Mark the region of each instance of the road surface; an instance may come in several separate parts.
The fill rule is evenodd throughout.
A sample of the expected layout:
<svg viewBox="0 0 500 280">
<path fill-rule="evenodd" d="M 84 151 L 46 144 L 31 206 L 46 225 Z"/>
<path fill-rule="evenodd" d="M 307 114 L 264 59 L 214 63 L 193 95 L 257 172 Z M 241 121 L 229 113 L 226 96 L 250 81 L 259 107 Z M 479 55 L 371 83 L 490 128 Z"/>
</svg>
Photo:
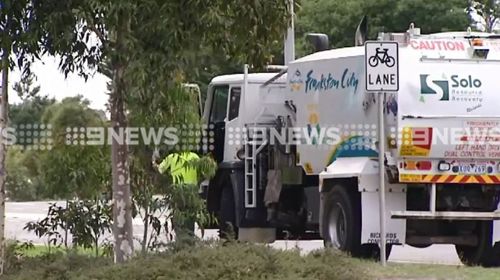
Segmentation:
<svg viewBox="0 0 500 280">
<path fill-rule="evenodd" d="M 22 230 L 26 223 L 42 219 L 46 216 L 48 208 L 50 202 L 6 202 L 6 212 L 6 235 L 8 239 L 16 239 L 22 242 L 31 241 L 35 244 L 45 244 L 47 240 L 39 239 L 32 233 Z M 421 263 L 438 264 L 461 265 L 460 261 L 452 245 L 434 245 L 424 249 L 415 248 L 410 246 L 394 246 L 389 259 L 390 262 Z M 320 239 L 316 241 L 276 241 L 271 245 L 277 248 L 285 249 L 298 247 L 305 253 L 309 252 L 313 250 L 323 248 L 323 243 Z M 140 219 L 134 219 L 133 223 L 134 227 L 134 236 L 139 240 L 142 236 L 143 225 Z M 216 238 L 217 234 L 216 230 L 210 230 L 205 233 L 205 238 Z M 57 202 L 62 205 L 64 202 Z"/>
</svg>

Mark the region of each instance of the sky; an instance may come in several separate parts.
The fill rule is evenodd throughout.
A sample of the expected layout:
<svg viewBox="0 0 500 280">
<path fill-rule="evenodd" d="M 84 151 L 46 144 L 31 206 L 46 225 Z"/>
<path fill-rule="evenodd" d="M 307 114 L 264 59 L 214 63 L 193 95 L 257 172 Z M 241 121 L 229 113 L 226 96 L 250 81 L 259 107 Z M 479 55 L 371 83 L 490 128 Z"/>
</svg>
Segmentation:
<svg viewBox="0 0 500 280">
<path fill-rule="evenodd" d="M 32 71 L 37 77 L 34 85 L 40 85 L 40 95 L 47 95 L 54 98 L 59 101 L 66 97 L 73 96 L 80 94 L 90 101 L 90 107 L 99 110 L 106 110 L 106 104 L 108 99 L 106 85 L 108 78 L 98 73 L 93 76 L 88 78 L 87 82 L 82 78 L 75 74 L 69 74 L 66 80 L 64 74 L 58 70 L 58 63 L 56 58 L 47 56 L 33 64 Z M 13 104 L 22 101 L 12 89 L 14 83 L 20 81 L 20 72 L 16 69 L 9 73 L 9 103 Z"/>
</svg>

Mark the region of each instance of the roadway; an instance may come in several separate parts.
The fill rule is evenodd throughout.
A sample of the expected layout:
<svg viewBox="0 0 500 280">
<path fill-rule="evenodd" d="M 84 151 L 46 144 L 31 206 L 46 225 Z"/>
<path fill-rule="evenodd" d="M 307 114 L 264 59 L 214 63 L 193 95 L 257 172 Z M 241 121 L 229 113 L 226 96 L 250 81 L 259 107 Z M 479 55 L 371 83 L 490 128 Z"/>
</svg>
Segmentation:
<svg viewBox="0 0 500 280">
<path fill-rule="evenodd" d="M 6 237 L 9 239 L 15 239 L 23 242 L 30 241 L 36 244 L 43 244 L 47 241 L 38 238 L 33 234 L 22 229 L 29 221 L 36 221 L 45 217 L 49 206 L 49 202 L 6 202 Z M 452 245 L 434 245 L 423 249 L 411 247 L 412 246 L 394 246 L 388 262 L 413 263 L 443 264 L 454 265 L 462 265 Z M 306 253 L 316 249 L 323 249 L 323 243 L 320 239 L 313 241 L 277 241 L 272 244 L 273 247 L 282 249 L 295 248 L 300 248 L 302 252 Z M 134 237 L 140 240 L 144 226 L 139 217 L 133 220 L 134 230 Z M 216 230 L 208 230 L 205 234 L 204 238 L 216 238 L 217 234 Z M 201 231 L 197 231 L 199 236 Z M 62 205 L 63 202 L 57 202 Z M 111 236 L 106 237 L 111 239 Z M 139 244 L 137 243 L 137 249 Z"/>
</svg>

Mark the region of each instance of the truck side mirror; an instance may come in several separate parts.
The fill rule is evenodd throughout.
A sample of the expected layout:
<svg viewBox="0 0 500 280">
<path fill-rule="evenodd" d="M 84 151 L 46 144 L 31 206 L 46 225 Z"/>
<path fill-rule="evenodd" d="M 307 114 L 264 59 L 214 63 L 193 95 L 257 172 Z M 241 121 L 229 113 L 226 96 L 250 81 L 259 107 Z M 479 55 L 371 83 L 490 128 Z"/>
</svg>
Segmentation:
<svg viewBox="0 0 500 280">
<path fill-rule="evenodd" d="M 322 33 L 308 33 L 306 36 L 307 40 L 313 45 L 315 53 L 316 52 L 322 51 L 330 49 L 329 48 L 329 39 L 327 35 Z"/>
<path fill-rule="evenodd" d="M 183 87 L 189 91 L 193 92 L 194 91 L 197 96 L 197 99 L 199 115 L 200 119 L 203 115 L 203 108 L 201 92 L 200 88 L 198 84 L 190 83 L 187 83 L 183 84 Z"/>
<path fill-rule="evenodd" d="M 199 110 L 199 114 L 200 118 L 203 116 L 203 107 L 202 100 L 201 91 L 199 87 L 197 87 L 198 103 Z"/>
</svg>

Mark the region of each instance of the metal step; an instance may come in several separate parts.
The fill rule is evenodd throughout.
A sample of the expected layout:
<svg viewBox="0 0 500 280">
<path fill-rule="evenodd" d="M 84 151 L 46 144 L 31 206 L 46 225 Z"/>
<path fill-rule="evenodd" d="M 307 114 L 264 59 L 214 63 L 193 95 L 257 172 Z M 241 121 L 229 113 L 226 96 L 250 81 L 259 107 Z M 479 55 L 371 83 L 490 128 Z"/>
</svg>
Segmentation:
<svg viewBox="0 0 500 280">
<path fill-rule="evenodd" d="M 469 212 L 447 211 L 434 211 L 436 212 L 428 211 L 391 211 L 391 218 L 398 219 L 403 219 L 426 220 L 500 220 L 500 212 Z"/>
<path fill-rule="evenodd" d="M 411 245 L 418 245 L 441 244 L 452 244 L 459 245 L 476 246 L 478 243 L 478 239 L 477 235 L 473 235 L 451 236 L 413 236 L 411 235 L 406 237 L 405 243 Z"/>
</svg>

